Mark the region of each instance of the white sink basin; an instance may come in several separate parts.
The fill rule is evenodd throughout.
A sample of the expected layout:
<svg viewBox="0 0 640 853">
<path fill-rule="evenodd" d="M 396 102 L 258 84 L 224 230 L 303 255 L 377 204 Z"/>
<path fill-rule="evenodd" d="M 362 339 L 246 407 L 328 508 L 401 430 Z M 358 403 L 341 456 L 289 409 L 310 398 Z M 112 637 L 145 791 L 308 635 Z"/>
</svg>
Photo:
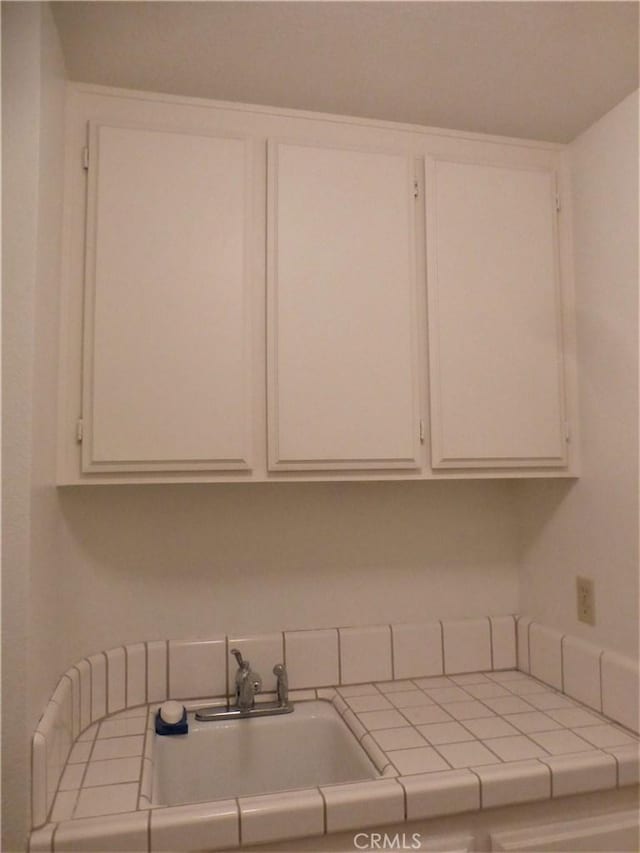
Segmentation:
<svg viewBox="0 0 640 853">
<path fill-rule="evenodd" d="M 179 736 L 155 736 L 153 755 L 153 776 L 152 801 L 154 805 L 175 805 L 250 795 L 343 782 L 377 778 L 379 774 L 366 753 L 330 702 L 318 701 L 296 703 L 293 713 L 280 716 L 207 722 L 197 722 L 194 714 L 189 713 L 189 734 Z"/>
</svg>

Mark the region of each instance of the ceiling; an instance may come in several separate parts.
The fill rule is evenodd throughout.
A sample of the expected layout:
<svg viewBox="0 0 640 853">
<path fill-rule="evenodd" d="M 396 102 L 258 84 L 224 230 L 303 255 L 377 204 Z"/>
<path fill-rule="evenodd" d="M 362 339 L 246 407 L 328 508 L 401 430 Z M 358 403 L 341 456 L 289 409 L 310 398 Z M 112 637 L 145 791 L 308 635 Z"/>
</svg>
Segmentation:
<svg viewBox="0 0 640 853">
<path fill-rule="evenodd" d="M 384 2 L 149 2 L 53 2 L 53 7 L 71 80 L 167 93 L 319 111 L 567 143 L 638 86 L 638 2 Z"/>
</svg>

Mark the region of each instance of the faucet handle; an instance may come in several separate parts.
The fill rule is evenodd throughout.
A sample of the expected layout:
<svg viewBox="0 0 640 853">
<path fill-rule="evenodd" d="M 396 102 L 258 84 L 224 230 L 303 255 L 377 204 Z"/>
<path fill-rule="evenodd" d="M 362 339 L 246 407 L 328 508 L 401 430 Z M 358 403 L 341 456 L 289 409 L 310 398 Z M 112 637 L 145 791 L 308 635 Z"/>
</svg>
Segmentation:
<svg viewBox="0 0 640 853">
<path fill-rule="evenodd" d="M 230 651 L 231 654 L 235 656 L 239 667 L 242 669 L 249 669 L 250 665 L 248 660 L 243 659 L 241 652 L 236 648 L 232 648 Z"/>
<path fill-rule="evenodd" d="M 276 690 L 278 703 L 285 706 L 288 702 L 288 677 L 284 664 L 276 664 L 273 668 L 273 673 L 277 678 L 277 685 Z"/>
</svg>

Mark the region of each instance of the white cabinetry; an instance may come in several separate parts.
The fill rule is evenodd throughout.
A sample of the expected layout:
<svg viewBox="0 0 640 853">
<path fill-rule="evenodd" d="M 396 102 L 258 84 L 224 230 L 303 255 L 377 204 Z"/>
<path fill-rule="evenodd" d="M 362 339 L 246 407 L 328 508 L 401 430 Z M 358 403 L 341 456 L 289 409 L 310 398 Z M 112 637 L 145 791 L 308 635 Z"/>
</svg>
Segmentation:
<svg viewBox="0 0 640 853">
<path fill-rule="evenodd" d="M 269 146 L 268 267 L 268 322 L 269 464 L 271 469 L 418 468 L 419 434 L 414 196 L 414 162 L 408 155 L 275 142 Z"/>
<path fill-rule="evenodd" d="M 542 853 L 547 850 L 551 853 L 580 853 L 588 851 L 592 853 L 619 853 L 637 850 L 640 837 L 640 830 L 638 812 L 634 810 L 573 820 L 566 820 L 513 831 L 491 833 L 491 850 L 515 853 Z"/>
<path fill-rule="evenodd" d="M 350 119 L 71 85 L 68 98 L 61 325 L 59 483 L 416 479 L 573 475 L 577 474 L 571 272 L 570 202 L 558 213 L 555 196 L 565 173 L 560 147 Z"/>
<path fill-rule="evenodd" d="M 432 466 L 436 468 L 563 466 L 566 460 L 564 396 L 555 171 L 428 158 L 426 198 Z"/>
<path fill-rule="evenodd" d="M 251 337 L 247 271 L 248 233 L 248 201 L 251 185 L 249 146 L 244 139 L 161 131 L 152 128 L 93 124 L 90 129 L 83 371 L 83 471 L 181 470 L 247 468 L 250 464 L 250 363 Z"/>
</svg>

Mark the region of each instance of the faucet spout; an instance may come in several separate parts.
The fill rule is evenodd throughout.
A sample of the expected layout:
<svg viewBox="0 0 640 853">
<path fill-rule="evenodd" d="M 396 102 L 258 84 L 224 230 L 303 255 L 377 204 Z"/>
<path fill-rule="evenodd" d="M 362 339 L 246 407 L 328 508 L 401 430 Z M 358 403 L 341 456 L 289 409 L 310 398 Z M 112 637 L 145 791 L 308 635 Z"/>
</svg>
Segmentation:
<svg viewBox="0 0 640 853">
<path fill-rule="evenodd" d="M 238 663 L 238 669 L 235 676 L 235 706 L 238 710 L 245 711 L 254 707 L 255 703 L 255 695 L 261 691 L 262 687 L 262 680 L 260 675 L 251 670 L 250 661 L 243 659 L 241 652 L 237 649 L 231 649 L 231 653 L 235 656 Z"/>
<path fill-rule="evenodd" d="M 230 650 L 238 662 L 238 668 L 235 675 L 235 703 L 223 709 L 215 707 L 201 709 L 196 712 L 196 719 L 200 721 L 210 721 L 273 715 L 287 714 L 293 712 L 294 708 L 288 697 L 288 681 L 287 674 L 284 664 L 275 664 L 273 672 L 277 679 L 276 696 L 276 701 L 267 701 L 256 704 L 254 696 L 262 690 L 262 678 L 252 670 L 249 661 L 245 660 L 239 650 L 234 648 Z"/>
</svg>

